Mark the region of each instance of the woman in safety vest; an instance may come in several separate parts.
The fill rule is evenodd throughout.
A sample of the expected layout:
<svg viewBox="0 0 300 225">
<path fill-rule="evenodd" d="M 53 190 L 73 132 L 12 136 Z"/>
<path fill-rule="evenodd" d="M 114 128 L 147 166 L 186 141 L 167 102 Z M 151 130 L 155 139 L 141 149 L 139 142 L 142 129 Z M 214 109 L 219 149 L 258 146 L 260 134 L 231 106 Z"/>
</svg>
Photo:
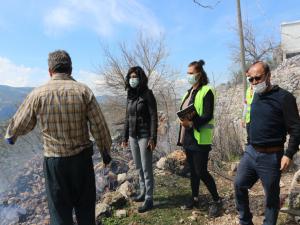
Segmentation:
<svg viewBox="0 0 300 225">
<path fill-rule="evenodd" d="M 209 208 L 209 215 L 212 217 L 216 217 L 220 215 L 222 210 L 222 202 L 219 196 L 214 179 L 209 172 L 207 168 L 209 156 L 209 153 L 211 149 L 214 121 L 213 117 L 214 111 L 215 93 L 212 87 L 208 85 L 209 80 L 206 73 L 203 68 L 204 63 L 203 59 L 198 61 L 195 61 L 189 64 L 187 74 L 188 81 L 191 85 L 191 87 L 184 96 L 181 105 L 180 110 L 182 110 L 193 104 L 195 109 L 195 111 L 189 119 L 180 119 L 180 128 L 178 144 L 184 148 L 191 171 L 191 179 L 192 199 L 187 204 L 183 206 L 183 209 L 191 209 L 194 207 L 199 207 L 199 198 L 198 200 L 200 180 L 202 180 L 208 189 L 213 199 L 212 203 Z"/>
</svg>

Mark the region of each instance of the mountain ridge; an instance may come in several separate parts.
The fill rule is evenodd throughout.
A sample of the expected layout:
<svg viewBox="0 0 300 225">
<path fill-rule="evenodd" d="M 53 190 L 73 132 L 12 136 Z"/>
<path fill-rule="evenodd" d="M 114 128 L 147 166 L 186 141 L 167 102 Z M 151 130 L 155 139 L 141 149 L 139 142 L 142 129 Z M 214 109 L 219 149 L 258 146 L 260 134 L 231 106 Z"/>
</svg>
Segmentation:
<svg viewBox="0 0 300 225">
<path fill-rule="evenodd" d="M 0 121 L 3 121 L 9 119 L 16 111 L 18 107 L 23 101 L 26 97 L 34 88 L 35 87 L 14 87 L 6 85 L 0 85 Z M 111 96 L 107 95 L 99 95 L 101 96 L 96 96 L 97 101 L 100 103 L 106 102 L 105 101 Z"/>
</svg>

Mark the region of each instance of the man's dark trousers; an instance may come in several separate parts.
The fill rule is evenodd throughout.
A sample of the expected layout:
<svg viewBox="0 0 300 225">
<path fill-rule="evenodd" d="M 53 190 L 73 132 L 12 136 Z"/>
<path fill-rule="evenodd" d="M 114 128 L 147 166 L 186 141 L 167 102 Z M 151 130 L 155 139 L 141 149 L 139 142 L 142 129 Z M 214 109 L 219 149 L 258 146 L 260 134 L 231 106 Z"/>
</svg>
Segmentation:
<svg viewBox="0 0 300 225">
<path fill-rule="evenodd" d="M 280 200 L 279 197 L 280 192 L 280 188 L 279 184 L 281 175 L 280 169 L 280 165 L 281 159 L 283 155 L 283 151 L 278 152 L 274 153 L 261 153 L 256 151 L 251 145 L 247 145 L 246 150 L 241 160 L 237 171 L 237 175 L 235 179 L 235 194 L 236 206 L 239 213 L 240 219 L 240 224 L 245 225 L 253 224 L 252 221 L 252 215 L 249 208 L 249 202 L 248 191 L 257 181 L 259 178 L 261 181 L 264 189 L 265 195 L 265 217 L 263 225 L 276 225 L 279 209 Z"/>
<path fill-rule="evenodd" d="M 92 158 L 92 148 L 89 148 L 74 156 L 66 157 L 45 157 L 44 162 L 44 167 L 45 183 L 50 215 L 51 225 L 72 225 L 73 222 L 72 212 L 74 208 L 78 225 L 95 225 L 95 201 L 96 197 L 95 180 Z"/>
</svg>

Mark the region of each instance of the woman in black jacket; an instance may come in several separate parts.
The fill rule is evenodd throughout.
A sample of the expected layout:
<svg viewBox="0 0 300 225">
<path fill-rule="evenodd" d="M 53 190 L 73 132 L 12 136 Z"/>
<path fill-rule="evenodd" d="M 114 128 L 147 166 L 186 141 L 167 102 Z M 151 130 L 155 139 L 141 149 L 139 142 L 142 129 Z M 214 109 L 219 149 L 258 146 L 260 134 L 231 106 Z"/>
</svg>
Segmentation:
<svg viewBox="0 0 300 225">
<path fill-rule="evenodd" d="M 155 148 L 157 139 L 157 106 L 155 98 L 152 91 L 148 87 L 148 80 L 142 68 L 138 66 L 129 69 L 126 78 L 127 99 L 126 120 L 125 122 L 124 137 L 122 144 L 124 147 L 128 146 L 128 138 L 136 168 L 139 173 L 139 177 L 140 193 L 132 200 L 139 201 L 144 201 L 144 204 L 138 208 L 138 212 L 145 212 L 153 207 L 153 190 L 154 182 L 152 162 L 152 152 Z"/>
</svg>

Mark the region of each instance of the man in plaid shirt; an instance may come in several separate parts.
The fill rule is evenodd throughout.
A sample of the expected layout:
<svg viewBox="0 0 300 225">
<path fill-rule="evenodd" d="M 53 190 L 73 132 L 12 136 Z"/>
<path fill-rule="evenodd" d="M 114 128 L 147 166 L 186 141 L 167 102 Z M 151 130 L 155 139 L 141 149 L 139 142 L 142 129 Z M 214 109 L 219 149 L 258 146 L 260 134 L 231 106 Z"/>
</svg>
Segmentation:
<svg viewBox="0 0 300 225">
<path fill-rule="evenodd" d="M 33 90 L 27 97 L 11 120 L 7 129 L 6 138 L 10 144 L 14 144 L 19 136 L 24 135 L 33 130 L 37 122 L 39 122 L 44 144 L 44 170 L 46 190 L 51 221 L 51 225 L 73 225 L 72 210 L 75 210 L 78 225 L 95 225 L 95 202 L 96 196 L 95 179 L 92 159 L 93 149 L 93 145 L 90 139 L 89 130 L 94 138 L 102 156 L 105 165 L 109 163 L 111 159 L 109 152 L 111 145 L 111 136 L 103 115 L 94 95 L 90 89 L 85 85 L 74 80 L 71 75 L 72 69 L 72 64 L 70 56 L 66 51 L 58 50 L 49 54 L 48 63 L 51 80 L 44 85 Z"/>
</svg>

